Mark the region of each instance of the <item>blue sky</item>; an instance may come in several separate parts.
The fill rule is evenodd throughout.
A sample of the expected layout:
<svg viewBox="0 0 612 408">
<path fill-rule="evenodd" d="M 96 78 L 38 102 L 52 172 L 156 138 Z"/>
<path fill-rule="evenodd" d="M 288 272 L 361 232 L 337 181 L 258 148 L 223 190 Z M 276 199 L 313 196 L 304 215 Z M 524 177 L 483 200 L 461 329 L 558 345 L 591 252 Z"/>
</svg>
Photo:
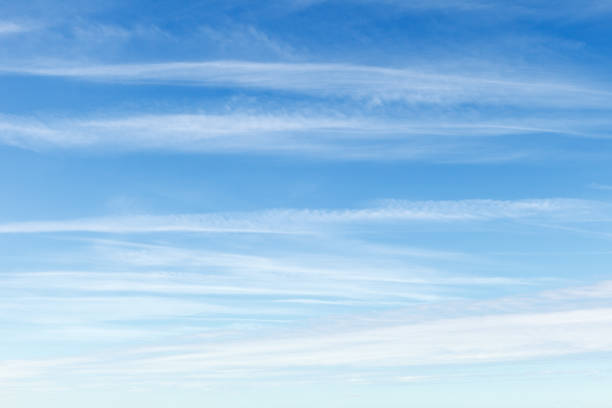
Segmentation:
<svg viewBox="0 0 612 408">
<path fill-rule="evenodd" d="M 261 407 L 576 407 L 609 407 L 612 378 L 612 230 L 612 82 L 608 68 L 612 62 L 611 1 L 379 0 L 181 1 L 0 1 L 0 404 L 9 407 Z"/>
</svg>

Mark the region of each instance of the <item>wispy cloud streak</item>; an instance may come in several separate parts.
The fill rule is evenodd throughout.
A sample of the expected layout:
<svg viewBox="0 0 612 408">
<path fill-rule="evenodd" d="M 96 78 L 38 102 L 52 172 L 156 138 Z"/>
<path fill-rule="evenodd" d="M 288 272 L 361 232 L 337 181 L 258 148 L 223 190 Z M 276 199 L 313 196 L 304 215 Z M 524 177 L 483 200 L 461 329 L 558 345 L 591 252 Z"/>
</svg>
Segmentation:
<svg viewBox="0 0 612 408">
<path fill-rule="evenodd" d="M 0 21 L 0 36 L 3 35 L 20 33 L 25 32 L 32 30 L 32 27 L 26 25 L 20 24 L 13 22 Z"/>
<path fill-rule="evenodd" d="M 612 348 L 612 310 L 604 308 L 541 313 L 488 314 L 483 316 L 442 319 L 419 323 L 392 325 L 378 325 L 334 331 L 305 332 L 256 340 L 213 341 L 167 347 L 140 348 L 132 353 L 118 353 L 110 358 L 86 358 L 63 361 L 14 361 L 7 365 L 21 368 L 17 379 L 31 379 L 48 374 L 49 368 L 58 371 L 66 378 L 69 370 L 91 381 L 102 376 L 112 381 L 131 382 L 131 378 L 157 383 L 169 378 L 186 380 L 193 376 L 214 381 L 225 379 L 229 373 L 234 379 L 264 380 L 280 373 L 286 381 L 309 372 L 324 381 L 336 369 L 363 370 L 381 368 L 395 368 L 449 364 L 470 364 L 517 361 L 585 353 L 609 352 Z"/>
<path fill-rule="evenodd" d="M 400 0 L 292 0 L 296 8 L 301 8 L 328 3 L 339 3 L 348 2 L 356 4 L 379 6 L 384 5 L 394 7 L 405 12 L 421 12 L 434 11 L 455 12 L 482 13 L 496 19 L 503 20 L 521 18 L 527 18 L 538 21 L 563 18 L 581 19 L 597 17 L 610 11 L 612 7 L 608 0 L 586 0 L 582 1 L 568 0 L 562 0 L 555 3 L 553 8 L 549 2 L 541 0 L 533 0 L 528 2 L 519 0 L 415 0 L 408 1 Z M 501 9 L 505 13 L 500 13 Z"/>
<path fill-rule="evenodd" d="M 562 312 L 498 315 L 451 319 L 411 325 L 375 328 L 338 334 L 298 337 L 288 340 L 236 344 L 211 348 L 194 353 L 158 358 L 142 362 L 141 370 L 146 368 L 172 371 L 180 367 L 244 367 L 253 366 L 266 368 L 289 366 L 325 366 L 344 365 L 387 366 L 500 361 L 588 352 L 612 350 L 610 336 L 612 317 L 609 309 L 587 309 Z"/>
<path fill-rule="evenodd" d="M 425 118 L 403 121 L 374 117 L 338 115 L 334 116 L 290 114 L 246 114 L 237 112 L 223 115 L 207 114 L 178 114 L 144 115 L 97 119 L 80 119 L 32 118 L 0 116 L 0 143 L 35 150 L 56 148 L 69 149 L 88 149 L 97 148 L 126 151 L 170 151 L 208 153 L 233 152 L 304 155 L 326 158 L 382 160 L 415 159 L 446 159 L 464 161 L 483 160 L 507 160 L 525 155 L 519 144 L 499 152 L 498 141 L 486 137 L 519 137 L 529 135 L 585 137 L 610 137 L 603 120 L 584 119 L 581 123 L 575 121 L 553 122 L 536 118 L 516 120 L 509 119 L 485 121 L 437 121 Z"/>
<path fill-rule="evenodd" d="M 107 233 L 201 232 L 289 233 L 304 233 L 313 232 L 326 225 L 347 225 L 353 223 L 370 223 L 396 221 L 456 222 L 465 221 L 483 221 L 499 219 L 516 219 L 542 217 L 570 221 L 581 221 L 604 220 L 609 218 L 607 203 L 594 201 L 570 199 L 534 199 L 512 201 L 490 200 L 430 201 L 415 201 L 389 200 L 381 202 L 380 206 L 361 209 L 334 210 L 282 209 L 248 213 L 230 213 L 156 216 L 150 215 L 97 218 L 57 221 L 20 222 L 0 224 L 0 233 L 90 232 Z"/>
<path fill-rule="evenodd" d="M 325 96 L 346 96 L 377 101 L 397 101 L 441 105 L 468 103 L 562 108 L 591 107 L 608 108 L 612 93 L 604 88 L 566 80 L 534 79 L 494 76 L 481 73 L 445 73 L 425 68 L 400 69 L 358 65 L 311 63 L 260 63 L 240 61 L 208 61 L 204 62 L 179 62 L 115 65 L 52 66 L 0 67 L 0 72 L 15 72 L 24 74 L 67 77 L 88 80 L 140 83 L 155 82 L 189 85 L 238 87 L 297 92 Z"/>
</svg>

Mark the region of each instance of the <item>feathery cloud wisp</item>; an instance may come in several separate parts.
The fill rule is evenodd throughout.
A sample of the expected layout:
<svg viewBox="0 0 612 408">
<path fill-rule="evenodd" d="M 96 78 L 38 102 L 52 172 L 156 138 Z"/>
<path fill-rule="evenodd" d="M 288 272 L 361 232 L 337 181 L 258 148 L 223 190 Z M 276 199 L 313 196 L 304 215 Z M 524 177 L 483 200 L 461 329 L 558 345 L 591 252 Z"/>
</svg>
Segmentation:
<svg viewBox="0 0 612 408">
<path fill-rule="evenodd" d="M 281 209 L 250 213 L 230 213 L 157 216 L 127 216 L 55 221 L 20 222 L 0 224 L 0 233 L 88 232 L 111 233 L 199 232 L 289 233 L 304 233 L 311 232 L 326 225 L 346 225 L 352 223 L 364 223 L 396 221 L 420 221 L 437 222 L 482 221 L 500 219 L 515 219 L 540 217 L 572 221 L 609 219 L 607 204 L 595 201 L 568 199 L 535 199 L 511 201 L 491 200 L 428 201 L 413 201 L 391 200 L 383 201 L 380 206 L 362 209 L 333 210 Z"/>
<path fill-rule="evenodd" d="M 20 24 L 13 22 L 6 22 L 0 21 L 0 35 L 11 34 L 26 32 L 32 30 L 32 27 L 26 25 Z"/>
<path fill-rule="evenodd" d="M 177 62 L 142 64 L 72 66 L 52 66 L 0 67 L 0 72 L 16 72 L 35 75 L 68 77 L 88 80 L 130 82 L 134 83 L 163 82 L 188 85 L 240 87 L 298 92 L 326 96 L 348 96 L 358 98 L 442 105 L 468 103 L 541 107 L 595 107 L 608 108 L 612 93 L 601 86 L 591 86 L 566 80 L 542 79 L 537 80 L 519 77 L 497 77 L 479 73 L 445 73 L 426 68 L 404 69 L 344 64 L 300 63 L 262 63 L 239 61 L 208 61 L 204 62 Z"/>
<path fill-rule="evenodd" d="M 428 117 L 410 120 L 385 119 L 380 117 L 270 114 L 247 114 L 238 112 L 226 114 L 179 114 L 145 115 L 98 119 L 67 119 L 0 116 L 0 143 L 34 150 L 57 149 L 106 149 L 110 151 L 168 151 L 210 153 L 243 153 L 297 155 L 330 159 L 359 160 L 432 160 L 468 162 L 487 160 L 492 161 L 510 160 L 532 155 L 547 154 L 532 145 L 526 146 L 520 140 L 526 136 L 557 137 L 590 137 L 589 143 L 606 143 L 610 135 L 606 128 L 607 118 L 555 121 L 536 118 L 524 118 L 483 121 L 435 121 Z"/>
</svg>

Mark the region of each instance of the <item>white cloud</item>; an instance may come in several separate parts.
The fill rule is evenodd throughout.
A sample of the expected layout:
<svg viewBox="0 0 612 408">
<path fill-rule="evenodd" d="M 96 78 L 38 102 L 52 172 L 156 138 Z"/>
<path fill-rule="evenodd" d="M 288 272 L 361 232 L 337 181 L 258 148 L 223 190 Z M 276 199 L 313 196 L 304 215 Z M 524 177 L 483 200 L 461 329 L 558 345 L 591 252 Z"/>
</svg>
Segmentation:
<svg viewBox="0 0 612 408">
<path fill-rule="evenodd" d="M 602 281 L 593 285 L 569 288 L 560 290 L 550 291 L 543 294 L 546 298 L 563 300 L 576 299 L 590 300 L 595 299 L 612 299 L 612 281 Z"/>
<path fill-rule="evenodd" d="M 299 305 L 363 307 L 378 308 L 453 299 L 465 288 L 507 288 L 540 283 L 535 280 L 455 273 L 451 274 L 428 267 L 376 257 L 362 256 L 357 262 L 351 254 L 329 256 L 317 251 L 283 250 L 281 255 L 267 255 L 259 249 L 253 251 L 258 255 L 111 241 L 95 240 L 94 248 L 65 251 L 74 271 L 6 272 L 0 279 L 0 287 L 4 288 L 6 302 L 0 306 L 13 312 L 6 319 L 46 321 L 53 319 L 74 323 L 106 320 L 153 319 L 164 315 L 176 318 L 205 313 L 209 315 L 265 314 L 294 312 L 300 314 L 305 310 Z M 71 309 L 76 301 L 80 311 L 64 316 L 65 311 Z M 64 263 L 60 256 L 44 263 L 57 262 Z M 127 313 L 121 311 L 133 302 Z"/>
<path fill-rule="evenodd" d="M 159 339 L 162 334 L 179 338 L 147 347 L 123 348 L 104 354 L 104 360 L 85 357 L 63 364 L 51 364 L 47 361 L 4 362 L 5 368 L 14 367 L 4 380 L 34 380 L 48 377 L 50 369 L 59 378 L 77 373 L 82 384 L 103 376 L 129 384 L 135 377 L 140 382 L 205 378 L 213 381 L 227 378 L 261 380 L 278 375 L 289 381 L 309 373 L 320 380 L 338 373 L 399 368 L 516 361 L 612 351 L 612 310 L 605 306 L 579 307 L 566 301 L 571 297 L 581 300 L 609 294 L 609 281 L 589 287 L 564 289 L 536 294 L 533 299 L 499 299 L 483 303 L 469 301 L 451 313 L 445 313 L 436 305 L 415 311 L 411 308 L 385 314 L 345 316 L 335 324 L 319 320 L 299 329 L 284 327 L 262 334 L 243 327 L 223 328 L 185 327 L 138 326 L 137 330 L 108 326 L 108 321 L 171 317 L 174 321 L 184 313 L 204 312 L 208 316 L 219 313 L 239 313 L 260 320 L 268 312 L 275 320 L 289 309 L 269 307 L 267 311 L 251 303 L 248 310 L 213 310 L 196 301 L 157 297 L 113 296 L 75 297 L 38 302 L 32 297 L 25 303 L 7 299 L 9 315 L 21 318 L 13 312 L 28 303 L 30 309 L 38 304 L 43 307 L 53 329 L 37 330 L 37 336 L 67 340 L 92 338 L 103 342 L 144 338 Z M 83 281 L 85 274 L 56 273 L 52 274 L 26 274 L 25 281 L 61 282 L 66 277 Z M 94 274 L 93 284 L 119 279 L 120 274 Z M 314 306 L 310 299 L 295 298 L 272 303 Z M 415 375 L 397 377 L 398 381 L 412 382 L 427 379 L 417 371 Z M 321 302 L 328 306 L 364 306 L 360 302 L 340 301 L 329 303 Z M 542 311 L 542 301 L 551 302 L 547 311 Z M 447 306 L 457 308 L 457 303 Z"/>
<path fill-rule="evenodd" d="M 510 136 L 533 134 L 584 136 L 607 136 L 602 126 L 586 120 L 582 124 L 562 123 L 535 120 L 531 123 L 513 124 L 511 120 L 487 123 L 481 122 L 440 122 L 425 118 L 409 121 L 386 120 L 374 117 L 348 117 L 230 113 L 223 115 L 201 114 L 181 114 L 145 115 L 100 119 L 41 119 L 0 116 L 0 143 L 37 150 L 48 148 L 85 149 L 97 148 L 126 151 L 163 150 L 197 152 L 236 152 L 290 154 L 346 159 L 371 159 L 378 160 L 454 158 L 461 161 L 511 159 L 521 155 L 520 146 L 504 150 L 501 155 L 494 142 L 482 136 Z"/>
<path fill-rule="evenodd" d="M 323 3 L 340 3 L 345 2 L 367 4 L 379 6 L 381 5 L 392 6 L 401 11 L 406 12 L 444 11 L 485 13 L 489 18 L 502 19 L 513 19 L 517 17 L 528 18 L 534 20 L 545 20 L 563 18 L 582 19 L 602 16 L 610 12 L 612 5 L 609 0 L 562 0 L 555 2 L 553 7 L 549 1 L 539 0 L 522 1 L 518 0 L 291 0 L 293 5 L 297 8 L 302 8 Z"/>
<path fill-rule="evenodd" d="M 32 360 L 8 360 L 0 361 L 0 384 L 6 381 L 20 379 L 28 378 L 40 375 L 49 369 L 56 369 L 63 366 L 71 366 L 78 363 L 91 362 L 90 360 L 79 358 L 64 358 L 62 359 Z"/>
<path fill-rule="evenodd" d="M 610 308 L 549 313 L 497 315 L 451 319 L 402 326 L 382 327 L 332 334 L 314 334 L 278 340 L 270 339 L 259 342 L 239 342 L 232 344 L 209 347 L 205 350 L 156 358 L 131 366 L 136 370 L 155 369 L 168 372 L 190 370 L 200 367 L 255 367 L 262 368 L 315 366 L 319 367 L 340 366 L 375 367 L 487 362 L 513 360 L 537 357 L 612 350 L 611 329 L 612 315 Z"/>
<path fill-rule="evenodd" d="M 118 355 L 112 361 L 82 365 L 76 371 L 82 375 L 111 375 L 120 382 L 136 375 L 140 382 L 150 378 L 186 378 L 192 375 L 214 378 L 221 378 L 230 371 L 252 379 L 254 375 L 262 379 L 276 370 L 285 370 L 285 379 L 307 370 L 315 370 L 322 379 L 331 367 L 357 369 L 423 366 L 433 366 L 441 364 L 470 364 L 526 360 L 537 358 L 612 351 L 612 309 L 574 309 L 560 312 L 489 315 L 436 320 L 428 322 L 388 326 L 376 326 L 358 329 L 346 329 L 340 332 L 312 332 L 254 340 L 210 342 L 200 345 L 175 346 L 157 351 L 153 348 L 147 352 L 142 350 L 136 356 Z"/>
<path fill-rule="evenodd" d="M 525 77 L 492 75 L 480 72 L 439 72 L 433 69 L 420 67 L 406 69 L 344 64 L 302 63 L 260 63 L 240 61 L 209 61 L 205 62 L 180 62 L 114 65 L 52 66 L 1 67 L 0 71 L 76 78 L 103 81 L 125 81 L 138 83 L 155 82 L 169 82 L 205 86 L 226 86 L 289 91 L 328 96 L 347 96 L 372 100 L 447 105 L 466 103 L 566 108 L 587 107 L 608 108 L 612 95 L 610 91 L 600 85 L 589 85 L 576 81 L 533 76 Z"/>
<path fill-rule="evenodd" d="M 434 115 L 432 110 L 414 112 L 404 118 L 392 118 L 372 113 L 340 114 L 331 109 L 323 113 L 289 113 L 276 109 L 272 112 L 255 112 L 242 109 L 227 113 L 139 114 L 87 118 L 27 117 L 0 115 L 0 143 L 35 150 L 62 149 L 108 151 L 163 151 L 209 153 L 237 153 L 288 155 L 347 160 L 424 160 L 469 162 L 518 160 L 548 156 L 557 159 L 565 154 L 579 154 L 560 145 L 556 151 L 550 149 L 549 142 L 556 146 L 555 139 L 563 137 L 591 138 L 584 145 L 607 143 L 611 138 L 609 114 L 588 115 L 564 113 L 563 119 L 552 120 L 546 117 L 531 116 L 474 118 L 455 114 L 445 118 Z M 525 143 L 526 138 L 537 136 L 543 139 L 539 144 Z M 577 101 L 577 98 L 564 98 L 560 100 Z M 551 101 L 560 99 L 550 95 Z"/>
<path fill-rule="evenodd" d="M 6 22 L 0 21 L 0 35 L 13 34 L 25 32 L 32 30 L 32 27 L 27 25 L 20 24 L 13 22 Z"/>
<path fill-rule="evenodd" d="M 612 190 L 612 185 L 607 184 L 595 183 L 591 183 L 589 186 L 590 188 L 600 190 L 606 190 L 604 191 Z"/>
<path fill-rule="evenodd" d="M 221 27 L 217 25 L 202 25 L 197 30 L 197 39 L 208 46 L 223 52 L 229 51 L 235 55 L 258 55 L 262 57 L 269 54 L 277 57 L 286 58 L 291 58 L 295 57 L 293 48 L 288 44 L 276 38 L 273 38 L 267 33 L 250 24 L 237 24 L 235 23 Z"/>
<path fill-rule="evenodd" d="M 509 201 L 495 200 L 421 201 L 388 200 L 375 207 L 359 209 L 331 210 L 293 209 L 279 209 L 248 213 L 217 213 L 156 216 L 150 215 L 109 217 L 56 221 L 17 222 L 0 224 L 0 233 L 88 232 L 107 233 L 206 232 L 277 233 L 284 234 L 289 233 L 296 234 L 314 232 L 328 225 L 340 226 L 355 223 L 375 223 L 397 221 L 457 222 L 466 221 L 483 221 L 501 219 L 525 219 L 541 217 L 570 221 L 589 221 L 609 219 L 608 205 L 602 202 L 573 199 L 534 199 Z"/>
<path fill-rule="evenodd" d="M 384 5 L 392 5 L 402 9 L 413 10 L 459 10 L 472 11 L 486 9 L 490 9 L 495 4 L 495 0 L 407 0 L 348 0 L 352 3 L 356 3 Z M 298 8 L 302 8 L 323 3 L 346 2 L 346 0 L 291 0 L 291 3 Z"/>
</svg>

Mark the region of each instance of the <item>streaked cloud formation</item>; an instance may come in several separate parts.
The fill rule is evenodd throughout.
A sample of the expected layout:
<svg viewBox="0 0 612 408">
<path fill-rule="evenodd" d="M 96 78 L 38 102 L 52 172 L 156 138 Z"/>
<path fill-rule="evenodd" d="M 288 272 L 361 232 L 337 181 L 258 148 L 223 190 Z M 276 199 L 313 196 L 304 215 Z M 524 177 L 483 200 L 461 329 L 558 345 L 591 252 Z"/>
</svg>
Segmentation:
<svg viewBox="0 0 612 408">
<path fill-rule="evenodd" d="M 11 34 L 26 32 L 31 30 L 31 27 L 30 27 L 20 24 L 13 22 L 0 21 L 0 35 L 4 35 Z"/>
<path fill-rule="evenodd" d="M 550 199 L 548 200 L 529 200 L 507 201 L 483 200 L 409 202 L 400 200 L 386 200 L 378 207 L 349 210 L 311 210 L 281 209 L 255 213 L 146 216 L 115 217 L 77 220 L 28 222 L 0 224 L 0 233 L 83 232 L 113 233 L 190 232 L 303 233 L 316 231 L 326 224 L 343 224 L 349 222 L 424 221 L 445 222 L 532 218 L 547 218 L 574 221 L 609 221 L 609 205 L 604 203 L 567 199 Z"/>
<path fill-rule="evenodd" d="M 584 155 L 609 144 L 609 107 L 612 93 L 600 84 L 587 82 L 582 79 L 512 77 L 471 72 L 443 73 L 424 68 L 404 69 L 344 64 L 262 63 L 231 61 L 143 64 L 4 68 L 4 72 L 116 83 L 148 87 L 163 84 L 168 86 L 237 89 L 253 93 L 256 101 L 262 92 L 294 93 L 318 99 L 306 111 L 293 100 L 280 107 L 262 108 L 246 99 L 230 110 L 216 107 L 204 112 L 196 105 L 184 113 L 134 113 L 93 117 L 36 116 L 0 116 L 0 140 L 6 144 L 33 149 L 53 147 L 79 149 L 97 147 L 134 151 L 171 149 L 176 151 L 209 153 L 242 152 L 352 159 L 407 159 L 466 162 L 529 159 L 549 154 L 545 143 L 552 138 L 589 138 L 594 140 L 583 143 Z M 561 143 L 557 154 L 570 155 L 578 153 L 575 148 L 563 148 Z M 535 137 L 544 141 L 534 143 Z"/>
<path fill-rule="evenodd" d="M 608 404 L 612 354 L 611 201 L 612 106 L 610 1 L 437 0 L 284 0 L 256 3 L 243 0 L 119 1 L 0 2 L 0 401 L 8 407 L 254 407 L 390 408 L 402 406 L 491 408 L 600 407 Z"/>
<path fill-rule="evenodd" d="M 6 72 L 14 72 L 36 75 L 55 76 L 107 81 L 123 81 L 140 83 L 159 82 L 206 86 L 251 87 L 256 88 L 298 92 L 328 96 L 347 96 L 370 99 L 449 105 L 461 103 L 470 103 L 505 105 L 525 105 L 539 107 L 607 107 L 612 93 L 595 86 L 559 80 L 497 77 L 487 77 L 485 73 L 444 73 L 425 68 L 409 69 L 388 68 L 361 65 L 331 64 L 261 63 L 238 61 L 211 61 L 207 62 L 183 62 L 129 65 L 36 67 L 2 68 Z"/>
</svg>

